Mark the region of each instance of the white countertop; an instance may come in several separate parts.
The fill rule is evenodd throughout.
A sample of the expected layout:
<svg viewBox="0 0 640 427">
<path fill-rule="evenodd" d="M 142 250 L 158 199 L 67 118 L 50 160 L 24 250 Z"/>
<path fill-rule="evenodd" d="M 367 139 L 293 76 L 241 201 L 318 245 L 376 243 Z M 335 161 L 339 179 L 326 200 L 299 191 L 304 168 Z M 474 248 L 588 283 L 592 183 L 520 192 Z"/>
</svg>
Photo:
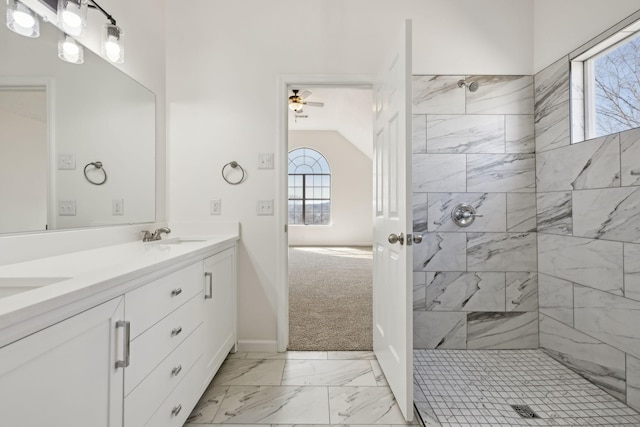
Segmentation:
<svg viewBox="0 0 640 427">
<path fill-rule="evenodd" d="M 202 259 L 211 253 L 229 246 L 239 239 L 238 234 L 231 233 L 208 236 L 186 236 L 167 238 L 160 241 L 145 243 L 138 241 L 1 266 L 0 271 L 0 332 L 19 323 L 96 295 L 104 295 L 104 301 L 95 300 L 95 306 L 115 296 L 109 294 L 109 290 L 176 264 Z M 5 337 L 0 342 L 0 346 L 10 338 Z"/>
</svg>

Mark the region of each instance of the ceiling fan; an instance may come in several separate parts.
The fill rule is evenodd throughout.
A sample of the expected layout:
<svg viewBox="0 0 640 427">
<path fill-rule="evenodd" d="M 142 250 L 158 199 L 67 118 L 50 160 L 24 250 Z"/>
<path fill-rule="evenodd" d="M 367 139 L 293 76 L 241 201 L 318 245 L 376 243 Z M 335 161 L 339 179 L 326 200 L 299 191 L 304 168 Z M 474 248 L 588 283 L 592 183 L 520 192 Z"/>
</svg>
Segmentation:
<svg viewBox="0 0 640 427">
<path fill-rule="evenodd" d="M 319 102 L 307 102 L 306 99 L 308 97 L 312 94 L 310 91 L 306 90 L 299 94 L 300 91 L 296 89 L 292 89 L 293 95 L 289 96 L 288 101 L 288 105 L 291 110 L 297 113 L 302 113 L 302 108 L 306 105 L 316 107 L 323 107 L 325 103 Z"/>
</svg>

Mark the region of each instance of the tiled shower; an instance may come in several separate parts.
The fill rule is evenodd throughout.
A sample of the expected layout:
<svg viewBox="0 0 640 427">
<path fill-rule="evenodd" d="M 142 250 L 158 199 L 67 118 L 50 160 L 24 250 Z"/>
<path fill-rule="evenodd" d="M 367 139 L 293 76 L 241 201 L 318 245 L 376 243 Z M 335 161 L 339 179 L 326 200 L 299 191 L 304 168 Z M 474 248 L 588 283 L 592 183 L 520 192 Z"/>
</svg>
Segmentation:
<svg viewBox="0 0 640 427">
<path fill-rule="evenodd" d="M 414 246 L 414 349 L 460 350 L 540 349 L 634 409 L 640 409 L 640 129 L 570 145 L 569 57 L 565 57 L 534 76 L 469 76 L 417 75 L 413 77 L 413 160 L 414 232 L 424 235 L 424 244 Z M 452 223 L 451 210 L 459 203 L 470 203 L 480 215 L 470 227 L 462 228 Z M 480 84 L 476 92 L 468 91 L 470 81 Z"/>
</svg>

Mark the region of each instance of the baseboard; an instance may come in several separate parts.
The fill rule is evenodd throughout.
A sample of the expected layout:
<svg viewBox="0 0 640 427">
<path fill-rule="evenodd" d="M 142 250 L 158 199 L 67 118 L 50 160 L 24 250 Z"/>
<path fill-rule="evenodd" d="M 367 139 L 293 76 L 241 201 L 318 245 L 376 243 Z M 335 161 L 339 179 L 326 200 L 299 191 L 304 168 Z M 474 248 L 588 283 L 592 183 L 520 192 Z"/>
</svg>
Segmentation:
<svg viewBox="0 0 640 427">
<path fill-rule="evenodd" d="M 270 352 L 274 353 L 277 352 L 277 340 L 238 340 L 238 351 L 245 352 Z"/>
</svg>

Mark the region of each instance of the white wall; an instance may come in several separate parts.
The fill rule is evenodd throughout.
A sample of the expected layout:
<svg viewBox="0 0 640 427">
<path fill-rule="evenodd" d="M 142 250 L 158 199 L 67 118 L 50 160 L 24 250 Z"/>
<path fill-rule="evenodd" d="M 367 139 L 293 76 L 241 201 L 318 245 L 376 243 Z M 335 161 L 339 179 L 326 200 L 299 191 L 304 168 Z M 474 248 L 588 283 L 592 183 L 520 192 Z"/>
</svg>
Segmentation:
<svg viewBox="0 0 640 427">
<path fill-rule="evenodd" d="M 571 52 L 636 11 L 640 9 L 640 0 L 617 0 L 613 1 L 599 0 L 534 0 L 534 25 L 533 29 L 534 39 L 533 72 L 536 73 Z"/>
<path fill-rule="evenodd" d="M 276 227 L 276 217 L 256 215 L 256 200 L 276 199 L 277 181 L 275 171 L 257 169 L 257 153 L 278 152 L 277 117 L 278 77 L 283 74 L 373 74 L 387 47 L 399 31 L 402 20 L 412 17 L 414 30 L 413 74 L 458 73 L 505 74 L 532 74 L 532 0 L 485 0 L 480 8 L 475 0 L 271 0 L 191 0 L 186 8 L 182 0 L 166 0 L 168 134 L 170 155 L 170 219 L 209 221 L 236 219 L 241 221 L 242 239 L 239 249 L 239 339 L 246 342 L 276 343 L 276 241 L 283 231 Z M 234 159 L 248 170 L 248 179 L 237 187 L 225 184 L 220 177 L 221 166 Z M 222 216 L 209 216 L 210 198 L 222 199 Z M 286 165 L 286 159 L 276 157 L 276 163 Z"/>
<path fill-rule="evenodd" d="M 372 160 L 336 131 L 289 131 L 289 151 L 302 147 L 312 148 L 321 153 L 327 160 L 331 169 L 331 225 L 289 225 L 288 236 L 290 246 L 330 245 L 345 246 L 367 246 L 372 244 L 372 194 Z"/>
</svg>

